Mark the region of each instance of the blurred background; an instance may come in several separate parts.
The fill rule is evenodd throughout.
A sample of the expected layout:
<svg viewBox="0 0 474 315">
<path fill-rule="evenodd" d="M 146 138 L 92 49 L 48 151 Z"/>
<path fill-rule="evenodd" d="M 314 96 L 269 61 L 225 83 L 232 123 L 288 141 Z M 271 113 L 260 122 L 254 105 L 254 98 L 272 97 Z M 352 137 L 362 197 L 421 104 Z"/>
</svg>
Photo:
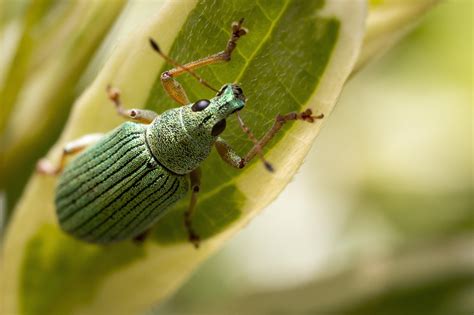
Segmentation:
<svg viewBox="0 0 474 315">
<path fill-rule="evenodd" d="M 182 288 L 165 303 L 150 310 L 149 314 L 444 314 L 474 314 L 474 221 L 472 140 L 473 106 L 473 3 L 469 0 L 446 0 L 428 13 L 418 28 L 388 53 L 353 75 L 298 174 L 279 197 L 220 251 L 204 263 Z M 20 38 L 14 24 L 1 30 L 0 78 L 2 149 L 2 160 L 8 161 L 13 173 L 1 166 L 0 225 L 8 216 L 38 158 L 44 155 L 57 138 L 68 114 L 63 104 L 70 104 L 94 78 L 116 41 L 133 30 L 137 23 L 158 10 L 163 1 L 142 0 L 130 2 L 112 1 L 114 6 L 99 2 L 91 8 L 78 1 L 65 1 L 48 12 L 48 1 L 42 1 L 26 15 L 27 24 L 35 26 L 35 36 Z M 13 105 L 26 108 L 30 100 L 24 95 L 45 90 L 52 94 L 40 96 L 47 104 L 57 104 L 60 113 L 50 108 L 54 122 L 46 117 L 32 125 L 18 124 L 22 109 L 9 117 Z M 37 39 L 46 37 L 61 43 L 71 50 L 81 45 L 81 53 L 69 61 L 72 69 L 55 69 L 54 64 L 42 64 L 41 54 L 30 63 L 31 56 L 25 55 L 29 48 L 42 49 L 43 57 L 54 47 Z M 0 1 L 1 24 L 22 14 L 28 1 Z M 64 11 L 72 12 L 61 22 L 61 28 L 51 26 L 50 19 Z M 15 65 L 16 80 L 25 84 L 14 88 L 16 81 L 4 82 L 9 75 L 8 63 Z M 89 21 L 99 12 L 106 13 L 99 28 Z M 19 41 L 23 54 L 9 54 L 9 45 Z M 59 73 L 65 77 L 59 80 L 63 85 L 51 90 L 49 83 L 57 85 Z M 66 31 L 86 26 L 74 37 Z M 30 67 L 39 70 L 37 77 L 28 77 Z M 90 33 L 88 44 L 81 41 L 82 32 Z M 28 133 L 22 143 L 14 141 Z M 44 106 L 37 103 L 38 112 Z M 18 168 L 14 164 L 30 166 Z"/>
</svg>

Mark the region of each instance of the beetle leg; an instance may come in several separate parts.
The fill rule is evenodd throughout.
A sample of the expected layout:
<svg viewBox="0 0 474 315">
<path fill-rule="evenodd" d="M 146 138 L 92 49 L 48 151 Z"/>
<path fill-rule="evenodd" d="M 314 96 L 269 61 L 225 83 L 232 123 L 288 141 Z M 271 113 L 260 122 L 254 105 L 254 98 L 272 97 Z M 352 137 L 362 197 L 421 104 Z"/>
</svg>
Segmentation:
<svg viewBox="0 0 474 315">
<path fill-rule="evenodd" d="M 149 236 L 151 229 L 148 229 L 133 238 L 133 242 L 137 244 L 138 245 L 143 244 Z"/>
<path fill-rule="evenodd" d="M 219 136 L 214 144 L 221 158 L 227 163 L 232 166 L 236 168 L 242 168 L 241 163 L 243 159 L 223 138 L 220 137 Z"/>
<path fill-rule="evenodd" d="M 61 155 L 59 164 L 56 166 L 52 163 L 45 159 L 41 159 L 37 164 L 36 168 L 37 172 L 47 175 L 58 175 L 63 169 L 65 165 L 66 159 L 68 156 L 81 151 L 88 146 L 96 142 L 103 137 L 103 134 L 89 134 L 68 143 L 64 146 L 63 151 Z"/>
<path fill-rule="evenodd" d="M 175 78 L 189 70 L 193 70 L 208 65 L 230 61 L 232 53 L 236 47 L 238 39 L 248 33 L 248 30 L 242 27 L 243 19 L 238 22 L 232 22 L 232 32 L 230 38 L 227 43 L 225 50 L 198 60 L 190 62 L 182 66 L 179 66 L 167 71 L 163 72 L 161 76 L 161 81 L 164 88 L 168 95 L 174 100 L 180 104 L 183 105 L 189 104 L 190 102 L 183 87 Z"/>
<path fill-rule="evenodd" d="M 244 157 L 242 157 L 234 151 L 230 145 L 223 139 L 219 137 L 215 143 L 216 149 L 223 160 L 235 168 L 244 168 L 256 155 L 260 153 L 263 147 L 268 144 L 268 143 L 283 126 L 288 121 L 300 120 L 312 123 L 317 119 L 321 119 L 325 116 L 323 114 L 312 116 L 312 110 L 308 109 L 301 113 L 293 112 L 283 115 L 277 115 L 277 116 L 273 125 L 266 133 L 249 151 Z M 247 134 L 251 134 L 249 128 L 241 122 L 241 127 Z"/>
<path fill-rule="evenodd" d="M 197 202 L 197 198 L 200 188 L 201 171 L 199 167 L 189 174 L 191 183 L 191 187 L 192 193 L 190 203 L 188 209 L 184 214 L 184 222 L 185 226 L 188 236 L 189 241 L 194 245 L 196 249 L 199 247 L 200 242 L 200 238 L 198 234 L 194 230 L 192 227 L 192 216 Z"/>
<path fill-rule="evenodd" d="M 148 124 L 150 123 L 159 115 L 153 111 L 149 110 L 139 109 L 132 109 L 128 110 L 124 108 L 120 100 L 120 91 L 116 88 L 112 88 L 109 84 L 106 89 L 108 98 L 113 102 L 116 108 L 117 113 L 121 116 L 133 121 Z"/>
</svg>

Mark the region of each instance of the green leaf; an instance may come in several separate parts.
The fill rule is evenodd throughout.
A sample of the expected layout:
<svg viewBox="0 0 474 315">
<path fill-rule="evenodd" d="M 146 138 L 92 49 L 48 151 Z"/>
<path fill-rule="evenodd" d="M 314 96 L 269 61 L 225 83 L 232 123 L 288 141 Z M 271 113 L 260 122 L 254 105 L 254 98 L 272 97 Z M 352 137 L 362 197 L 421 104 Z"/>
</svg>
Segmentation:
<svg viewBox="0 0 474 315">
<path fill-rule="evenodd" d="M 354 68 L 354 72 L 356 72 L 369 62 L 385 52 L 406 35 L 419 23 L 424 14 L 441 0 L 419 0 L 415 1 L 409 0 L 370 0 L 369 12 L 367 20 L 367 27 L 362 48 L 357 62 Z"/>
<path fill-rule="evenodd" d="M 122 10 L 126 1 L 118 0 L 108 2 L 100 1 L 71 1 L 67 2 L 59 1 L 42 0 L 26 2 L 25 13 L 21 18 L 15 19 L 0 30 L 7 33 L 20 33 L 17 41 L 11 39 L 11 34 L 0 39 L 0 45 L 4 44 L 7 51 L 11 49 L 12 59 L 2 70 L 5 77 L 0 79 L 0 94 L 2 113 L 0 117 L 0 150 L 2 158 L 0 165 L 0 189 L 6 191 L 9 211 L 14 206 L 37 161 L 57 139 L 65 122 L 75 98 L 82 89 L 79 82 L 91 60 Z"/>
<path fill-rule="evenodd" d="M 273 175 L 267 172 L 257 160 L 243 170 L 235 170 L 224 164 L 213 152 L 203 166 L 202 191 L 194 220 L 197 231 L 205 240 L 197 251 L 186 240 L 181 217 L 189 198 L 178 203 L 156 227 L 150 240 L 139 246 L 127 242 L 106 246 L 91 245 L 77 241 L 62 233 L 56 223 L 53 204 L 55 179 L 36 175 L 32 177 L 11 221 L 5 242 L 5 306 L 8 314 L 97 314 L 112 313 L 135 314 L 169 295 L 207 257 L 224 244 L 226 240 L 243 227 L 283 189 L 298 169 L 323 123 L 329 115 L 347 77 L 352 71 L 363 38 L 366 9 L 365 1 L 298 1 L 272 2 L 236 1 L 217 2 L 203 1 L 168 1 L 158 15 L 137 32 L 123 40 L 94 82 L 76 103 L 60 141 L 51 152 L 50 158 L 56 161 L 65 142 L 90 132 L 107 132 L 123 121 L 116 115 L 104 92 L 108 83 L 122 90 L 122 99 L 128 107 L 145 106 L 158 112 L 175 106 L 163 92 L 159 79 L 160 73 L 169 67 L 148 46 L 148 37 L 152 36 L 157 39 L 162 49 L 183 63 L 222 50 L 229 35 L 230 23 L 244 16 L 250 33 L 241 40 L 231 62 L 197 71 L 214 86 L 229 82 L 239 81 L 249 101 L 241 116 L 259 138 L 272 124 L 277 114 L 310 108 L 316 113 L 325 113 L 323 122 L 289 124 L 271 143 L 264 153 L 277 169 Z M 229 120 L 227 129 L 223 135 L 242 155 L 252 146 L 234 120 Z M 180 78 L 191 99 L 211 97 L 211 93 L 186 75 Z"/>
</svg>

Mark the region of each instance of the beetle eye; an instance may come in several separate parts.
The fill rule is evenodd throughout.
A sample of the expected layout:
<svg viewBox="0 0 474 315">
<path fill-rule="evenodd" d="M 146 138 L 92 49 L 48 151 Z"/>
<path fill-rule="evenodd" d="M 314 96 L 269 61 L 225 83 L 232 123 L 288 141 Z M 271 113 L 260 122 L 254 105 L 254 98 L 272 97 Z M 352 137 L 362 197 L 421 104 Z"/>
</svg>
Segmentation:
<svg viewBox="0 0 474 315">
<path fill-rule="evenodd" d="M 226 120 L 224 119 L 222 119 L 213 126 L 211 133 L 212 136 L 217 136 L 223 132 L 225 130 L 226 126 Z"/>
<path fill-rule="evenodd" d="M 196 101 L 192 106 L 191 108 L 193 112 L 201 111 L 205 109 L 210 103 L 210 101 L 206 99 L 203 99 Z"/>
</svg>

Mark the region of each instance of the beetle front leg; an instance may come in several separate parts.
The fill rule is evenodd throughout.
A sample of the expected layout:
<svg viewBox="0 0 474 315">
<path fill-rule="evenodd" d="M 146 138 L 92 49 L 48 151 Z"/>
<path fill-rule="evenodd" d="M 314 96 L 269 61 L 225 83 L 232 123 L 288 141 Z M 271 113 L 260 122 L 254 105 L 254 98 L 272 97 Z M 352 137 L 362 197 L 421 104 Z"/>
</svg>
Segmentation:
<svg viewBox="0 0 474 315">
<path fill-rule="evenodd" d="M 64 146 L 63 151 L 61 155 L 59 164 L 55 166 L 49 161 L 45 159 L 41 159 L 37 164 L 36 169 L 40 174 L 51 175 L 58 175 L 63 169 L 65 165 L 66 159 L 68 156 L 81 151 L 92 144 L 98 141 L 104 134 L 89 134 L 68 143 Z"/>
<path fill-rule="evenodd" d="M 232 23 L 232 32 L 230 38 L 227 43 L 226 48 L 222 51 L 198 60 L 190 62 L 182 66 L 178 65 L 173 69 L 163 72 L 160 78 L 163 86 L 168 95 L 174 100 L 180 104 L 183 105 L 189 104 L 190 102 L 183 87 L 175 78 L 184 73 L 208 65 L 230 61 L 232 53 L 236 47 L 238 39 L 248 33 L 248 30 L 242 27 L 243 19 Z M 154 41 L 151 41 L 152 47 L 160 54 L 162 54 L 157 45 Z M 193 74 L 200 82 L 209 87 L 206 83 L 194 74 Z"/>
<path fill-rule="evenodd" d="M 200 186 L 201 172 L 200 168 L 198 168 L 189 173 L 191 184 L 191 189 L 192 193 L 190 203 L 188 209 L 184 214 L 184 223 L 188 236 L 189 241 L 194 245 L 196 249 L 199 247 L 200 242 L 200 238 L 198 234 L 194 230 L 192 226 L 192 217 L 197 201 L 197 197 L 200 190 Z"/>
<path fill-rule="evenodd" d="M 277 115 L 274 123 L 271 129 L 267 131 L 265 135 L 254 145 L 244 157 L 242 157 L 234 151 L 230 145 L 223 139 L 219 137 L 215 143 L 216 149 L 223 160 L 232 166 L 239 169 L 245 167 L 255 156 L 261 152 L 261 151 L 283 126 L 288 121 L 300 120 L 312 123 L 316 120 L 324 118 L 323 114 L 312 116 L 312 110 L 308 109 L 301 113 L 293 112 L 283 115 Z M 248 127 L 243 124 L 242 120 L 238 119 L 243 131 L 249 135 L 249 137 L 253 137 Z M 266 165 L 267 169 L 272 170 L 270 165 Z"/>
<path fill-rule="evenodd" d="M 158 115 L 158 114 L 154 112 L 149 110 L 137 109 L 132 109 L 128 110 L 124 108 L 120 100 L 120 91 L 116 88 L 112 88 L 109 84 L 106 89 L 107 95 L 109 99 L 113 102 L 116 108 L 117 113 L 121 116 L 133 121 L 142 123 L 147 124 L 151 123 Z"/>
<path fill-rule="evenodd" d="M 223 138 L 219 137 L 218 137 L 214 145 L 215 145 L 217 151 L 222 159 L 227 163 L 232 166 L 236 168 L 244 168 L 243 159 Z"/>
</svg>

